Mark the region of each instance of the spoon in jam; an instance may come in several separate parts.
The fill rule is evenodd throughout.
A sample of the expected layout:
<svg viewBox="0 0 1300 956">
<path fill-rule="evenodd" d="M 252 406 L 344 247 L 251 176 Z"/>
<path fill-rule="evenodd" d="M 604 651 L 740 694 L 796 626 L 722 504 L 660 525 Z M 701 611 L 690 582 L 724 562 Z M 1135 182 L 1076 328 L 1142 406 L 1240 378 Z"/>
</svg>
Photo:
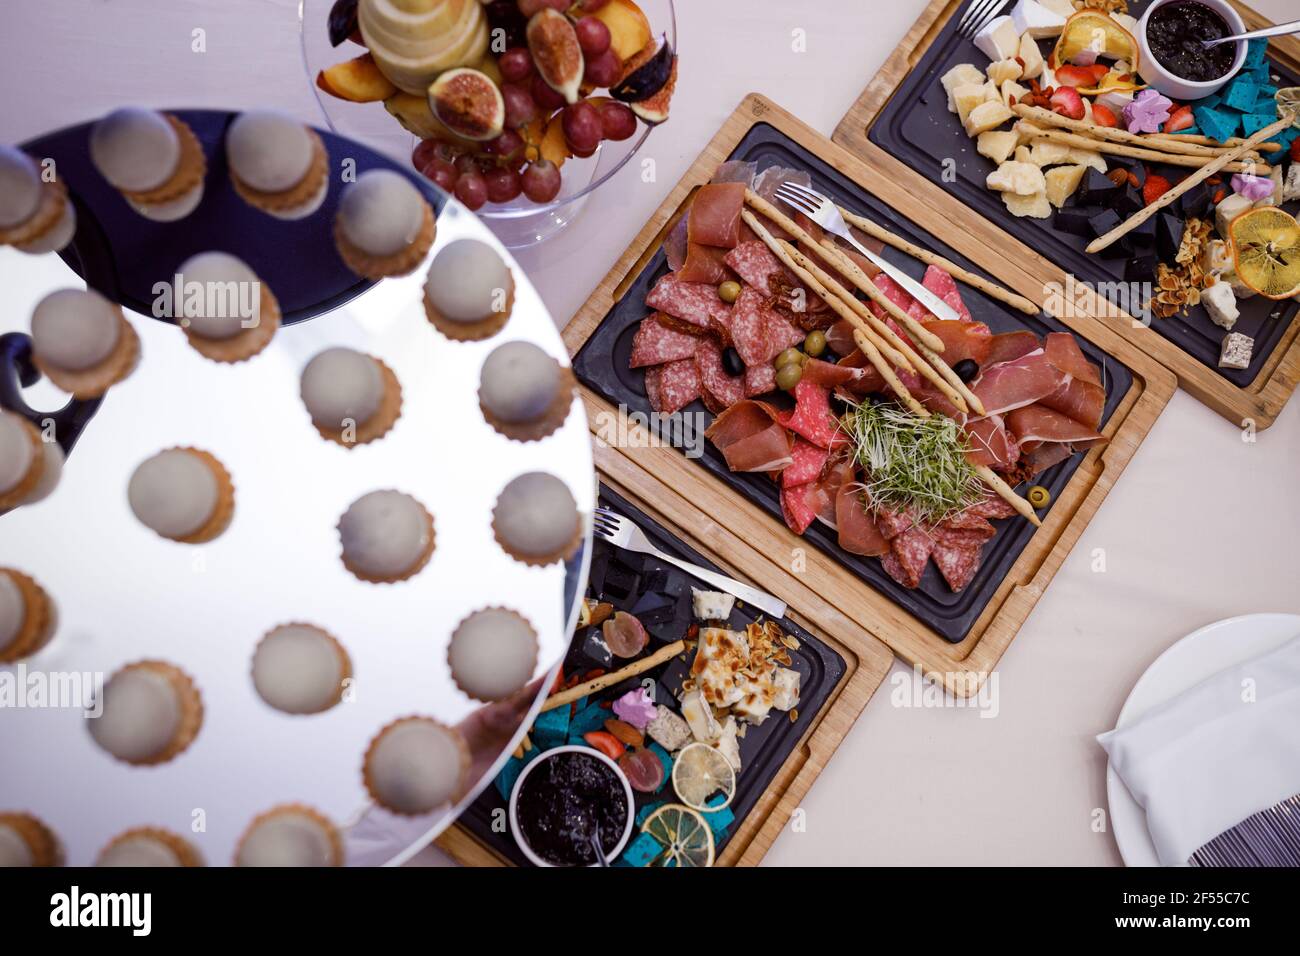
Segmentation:
<svg viewBox="0 0 1300 956">
<path fill-rule="evenodd" d="M 1286 35 L 1300 32 L 1300 21 L 1293 21 L 1288 23 L 1276 25 L 1256 31 L 1218 38 L 1218 39 L 1201 41 L 1204 47 L 1208 49 L 1224 43 Z"/>
</svg>

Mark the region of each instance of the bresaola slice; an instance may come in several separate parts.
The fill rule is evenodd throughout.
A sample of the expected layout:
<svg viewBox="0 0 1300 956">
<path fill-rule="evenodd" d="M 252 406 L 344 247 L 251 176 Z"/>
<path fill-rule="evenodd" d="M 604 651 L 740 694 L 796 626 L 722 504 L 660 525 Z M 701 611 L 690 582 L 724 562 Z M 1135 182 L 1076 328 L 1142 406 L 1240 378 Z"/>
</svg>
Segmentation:
<svg viewBox="0 0 1300 956">
<path fill-rule="evenodd" d="M 614 656 L 623 659 L 633 658 L 642 651 L 648 642 L 647 632 L 636 617 L 626 612 L 618 611 L 602 625 L 602 637 Z"/>
<path fill-rule="evenodd" d="M 858 484 L 856 472 L 851 468 L 846 471 L 836 497 L 836 524 L 839 546 L 850 553 L 866 556 L 882 556 L 890 551 L 889 544 L 865 507 L 861 488 Z"/>
</svg>

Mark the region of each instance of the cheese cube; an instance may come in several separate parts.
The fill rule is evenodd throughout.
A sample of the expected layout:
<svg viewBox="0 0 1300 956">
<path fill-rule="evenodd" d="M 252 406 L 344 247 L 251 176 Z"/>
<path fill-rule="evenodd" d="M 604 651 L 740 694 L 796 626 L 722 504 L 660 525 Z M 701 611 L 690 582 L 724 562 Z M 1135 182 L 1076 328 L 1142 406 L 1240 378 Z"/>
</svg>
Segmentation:
<svg viewBox="0 0 1300 956">
<path fill-rule="evenodd" d="M 799 701 L 800 689 L 800 673 L 790 668 L 780 668 L 775 674 L 773 680 L 775 691 L 775 696 L 773 705 L 778 711 L 787 712 L 796 707 Z"/>
<path fill-rule="evenodd" d="M 973 137 L 1001 126 L 1013 118 L 1015 114 L 999 100 L 984 102 L 971 111 L 964 124 L 968 136 Z"/>
<path fill-rule="evenodd" d="M 729 715 L 722 724 L 719 737 L 713 746 L 727 758 L 736 773 L 741 771 L 741 760 L 738 739 L 738 726 L 735 717 Z"/>
<path fill-rule="evenodd" d="M 1057 37 L 1062 33 L 1066 20 L 1066 16 L 1052 11 L 1036 0 L 1019 0 L 1011 14 L 1017 32 L 1030 35 L 1037 39 Z"/>
<path fill-rule="evenodd" d="M 955 88 L 952 95 L 956 113 L 964 126 L 967 122 L 969 117 L 975 108 L 987 102 L 987 92 L 985 83 L 977 84 L 964 84 Z"/>
<path fill-rule="evenodd" d="M 1222 200 L 1218 205 L 1215 211 L 1215 225 L 1219 234 L 1225 238 L 1229 236 L 1229 226 L 1234 218 L 1253 207 L 1252 200 L 1239 193 L 1233 193 Z"/>
<path fill-rule="evenodd" d="M 959 64 L 944 74 L 940 82 L 948 97 L 948 109 L 955 113 L 957 109 L 953 94 L 957 87 L 968 85 L 982 85 L 985 81 L 985 75 L 980 69 L 971 64 Z"/>
<path fill-rule="evenodd" d="M 1132 36 L 1137 37 L 1138 33 L 1138 23 L 1137 19 L 1128 14 L 1116 11 L 1112 11 L 1109 16 L 1114 20 Z"/>
<path fill-rule="evenodd" d="M 1223 339 L 1219 367 L 1238 369 L 1245 369 L 1249 367 L 1252 358 L 1254 339 L 1241 333 L 1231 332 Z"/>
<path fill-rule="evenodd" d="M 692 739 L 692 730 L 689 724 L 680 716 L 660 703 L 657 708 L 656 717 L 651 720 L 646 728 L 646 733 L 666 750 L 671 752 L 683 748 Z"/>
<path fill-rule="evenodd" d="M 704 700 L 699 690 L 695 689 L 685 694 L 681 701 L 682 714 L 694 737 L 699 742 L 710 743 L 716 740 L 721 732 L 721 728 L 714 716 L 711 707 Z"/>
<path fill-rule="evenodd" d="M 1228 282 L 1218 281 L 1204 289 L 1201 294 L 1201 300 L 1213 322 L 1227 330 L 1232 329 L 1240 315 L 1235 296 Z"/>
<path fill-rule="evenodd" d="M 1045 62 L 1036 40 L 1030 34 L 1025 34 L 1019 41 L 1016 52 L 1012 56 L 1018 56 L 1024 62 L 1023 77 L 1029 79 L 1042 77 L 1045 67 Z"/>
<path fill-rule="evenodd" d="M 987 71 L 988 79 L 1000 88 L 1006 82 L 1020 79 L 1023 74 L 1021 65 L 1014 59 L 1000 61 L 990 64 Z"/>
<path fill-rule="evenodd" d="M 1052 207 L 1045 190 L 1032 196 L 1020 196 L 1010 192 L 1003 193 L 1002 197 L 1009 212 L 1014 216 L 1024 218 L 1049 219 L 1052 215 Z"/>
<path fill-rule="evenodd" d="M 698 621 L 725 621 L 730 617 L 736 600 L 734 596 L 722 592 L 699 590 L 692 587 L 692 600 L 694 616 Z"/>
<path fill-rule="evenodd" d="M 1006 162 L 987 177 L 986 185 L 990 189 L 1002 192 L 1009 192 L 1021 196 L 1032 196 L 1047 189 L 1042 169 L 1031 163 L 1015 162 Z"/>
<path fill-rule="evenodd" d="M 1002 101 L 1009 107 L 1013 107 L 1018 104 L 1021 99 L 1031 91 L 1029 89 L 1014 81 L 1007 81 L 1002 84 L 1000 91 Z"/>
<path fill-rule="evenodd" d="M 1052 205 L 1060 209 L 1077 190 L 1088 167 L 1080 165 L 1071 165 L 1067 166 L 1059 166 L 1048 171 L 1045 175 L 1047 196 Z"/>
<path fill-rule="evenodd" d="M 1011 17 L 1004 15 L 994 19 L 977 34 L 973 42 L 991 61 L 1008 59 L 1017 55 L 1019 44 L 1019 34 Z"/>
<path fill-rule="evenodd" d="M 1058 15 L 1066 20 L 1076 12 L 1074 5 L 1073 0 L 1039 0 L 1042 6 L 1050 12 Z"/>
<path fill-rule="evenodd" d="M 1201 266 L 1205 272 L 1218 276 L 1233 271 L 1233 261 L 1227 243 L 1220 239 L 1212 239 L 1206 245 L 1202 252 L 1201 259 Z"/>
<path fill-rule="evenodd" d="M 996 164 L 1000 165 L 1008 159 L 1016 148 L 1018 141 L 1018 135 L 1012 131 L 991 131 L 980 134 L 977 140 L 977 151 L 982 155 L 990 159 Z"/>
<path fill-rule="evenodd" d="M 1033 143 L 1031 152 L 1032 162 L 1041 167 L 1051 166 L 1064 164 L 1069 162 L 1071 147 L 1067 145 L 1049 140 L 1039 140 Z"/>
<path fill-rule="evenodd" d="M 1294 162 L 1290 167 L 1286 175 L 1283 196 L 1283 202 L 1289 202 L 1295 200 L 1300 199 L 1300 162 Z"/>
<path fill-rule="evenodd" d="M 1108 167 L 1104 158 L 1100 152 L 1077 147 L 1071 147 L 1069 153 L 1067 162 L 1078 164 L 1094 168 L 1103 173 L 1107 172 Z"/>
</svg>

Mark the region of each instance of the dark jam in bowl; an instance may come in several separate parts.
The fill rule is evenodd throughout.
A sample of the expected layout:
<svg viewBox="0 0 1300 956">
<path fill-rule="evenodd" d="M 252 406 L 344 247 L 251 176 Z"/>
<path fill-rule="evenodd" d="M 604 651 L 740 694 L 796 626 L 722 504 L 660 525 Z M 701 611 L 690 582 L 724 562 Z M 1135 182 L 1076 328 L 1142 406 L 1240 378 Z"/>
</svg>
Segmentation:
<svg viewBox="0 0 1300 956">
<path fill-rule="evenodd" d="M 1238 50 L 1237 43 L 1226 43 L 1207 50 L 1200 43 L 1232 35 L 1228 23 L 1218 12 L 1195 0 L 1182 0 L 1161 7 L 1153 12 L 1147 24 L 1147 39 L 1149 47 L 1159 63 L 1172 73 L 1190 82 L 1211 82 L 1226 76 L 1231 69 Z"/>
<path fill-rule="evenodd" d="M 590 841 L 590 833 L 598 827 L 601 844 L 607 855 L 618 845 L 626 828 L 629 812 L 626 794 L 622 781 L 608 765 L 593 757 L 577 752 L 563 752 L 550 757 L 538 758 L 544 762 L 529 772 L 520 786 L 516 807 L 516 816 L 521 833 L 529 848 L 539 857 L 556 866 L 583 866 L 598 862 Z"/>
</svg>

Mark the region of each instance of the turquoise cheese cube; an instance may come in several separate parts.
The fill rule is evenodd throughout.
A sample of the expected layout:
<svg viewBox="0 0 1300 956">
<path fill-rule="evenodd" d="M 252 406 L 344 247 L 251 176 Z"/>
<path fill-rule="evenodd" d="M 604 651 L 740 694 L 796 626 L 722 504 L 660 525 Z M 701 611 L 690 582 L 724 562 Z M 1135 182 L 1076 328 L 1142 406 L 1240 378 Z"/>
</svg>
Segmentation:
<svg viewBox="0 0 1300 956">
<path fill-rule="evenodd" d="M 603 730 L 605 721 L 612 716 L 611 712 L 601 707 L 598 701 L 579 708 L 571 720 L 569 730 L 569 736 L 580 738 L 585 734 L 598 730 Z"/>
<path fill-rule="evenodd" d="M 522 758 L 512 756 L 498 774 L 494 782 L 496 788 L 503 800 L 508 800 L 515 784 L 523 770 L 542 750 L 535 746 L 525 752 Z"/>
<path fill-rule="evenodd" d="M 1278 117 L 1275 112 L 1274 114 L 1250 114 L 1243 117 L 1242 122 L 1244 133 L 1247 137 L 1254 135 L 1256 132 L 1277 121 Z"/>
<path fill-rule="evenodd" d="M 660 843 L 647 833 L 640 833 L 631 841 L 619 857 L 618 864 L 631 867 L 647 867 L 661 854 L 664 848 Z"/>
<path fill-rule="evenodd" d="M 540 714 L 534 724 L 531 734 L 534 743 L 540 750 L 548 750 L 560 746 L 567 740 L 570 723 L 570 707 L 560 706 Z"/>
<path fill-rule="evenodd" d="M 1268 42 L 1266 37 L 1247 42 L 1247 52 L 1243 66 L 1243 71 L 1251 71 L 1267 65 L 1266 56 Z"/>
<path fill-rule="evenodd" d="M 635 821 L 638 828 L 644 825 L 645 821 L 657 810 L 665 804 L 661 801 L 648 803 L 641 807 L 636 814 Z"/>
<path fill-rule="evenodd" d="M 1259 87 L 1255 82 L 1239 79 L 1230 85 L 1222 105 L 1246 113 L 1250 113 L 1259 97 Z"/>
<path fill-rule="evenodd" d="M 1196 123 L 1204 134 L 1222 142 L 1236 135 L 1239 123 L 1238 119 L 1216 108 L 1196 107 L 1193 112 Z"/>
</svg>

